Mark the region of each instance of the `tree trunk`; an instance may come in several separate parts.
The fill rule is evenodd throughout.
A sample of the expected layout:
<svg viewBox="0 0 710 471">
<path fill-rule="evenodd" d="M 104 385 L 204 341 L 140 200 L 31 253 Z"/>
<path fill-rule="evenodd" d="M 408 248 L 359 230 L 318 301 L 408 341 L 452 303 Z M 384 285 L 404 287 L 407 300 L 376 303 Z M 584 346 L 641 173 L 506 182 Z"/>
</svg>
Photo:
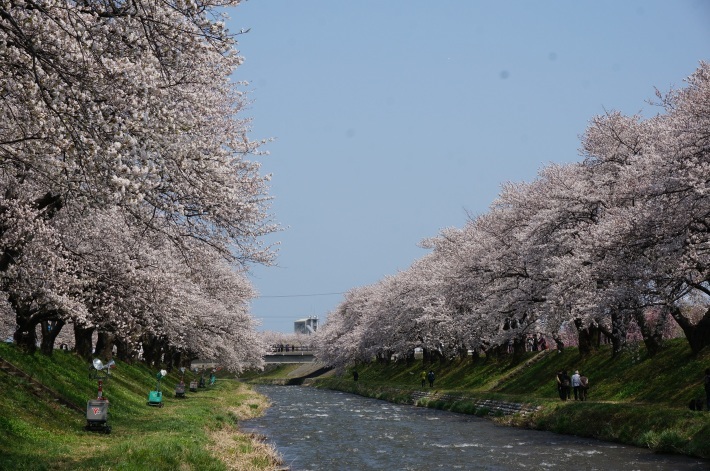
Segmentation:
<svg viewBox="0 0 710 471">
<path fill-rule="evenodd" d="M 34 353 L 38 348 L 37 326 L 41 326 L 42 343 L 47 342 L 47 345 L 41 345 L 43 353 L 51 355 L 53 349 L 54 341 L 61 328 L 53 335 L 50 334 L 51 328 L 59 319 L 59 313 L 55 310 L 47 310 L 43 308 L 31 308 L 29 302 L 13 294 L 8 294 L 7 299 L 16 315 L 16 329 L 13 336 L 15 343 L 23 350 L 29 353 Z"/>
<path fill-rule="evenodd" d="M 144 334 L 142 343 L 143 353 L 143 357 L 144 361 L 148 367 L 153 367 L 159 364 L 158 356 L 160 350 L 158 342 L 156 337 L 149 334 Z"/>
<path fill-rule="evenodd" d="M 647 352 L 650 358 L 662 350 L 663 346 L 663 334 L 666 318 L 665 313 L 662 313 L 654 322 L 648 320 L 643 310 L 639 309 L 634 311 L 634 317 L 640 329 Z"/>
<path fill-rule="evenodd" d="M 183 366 L 183 351 L 175 349 L 171 349 L 170 362 L 168 366 L 168 372 L 173 368 L 177 368 L 178 369 Z"/>
<path fill-rule="evenodd" d="M 516 337 L 513 341 L 513 358 L 517 360 L 523 357 L 526 352 L 526 340 L 524 336 L 522 337 Z"/>
<path fill-rule="evenodd" d="M 444 361 L 444 357 L 439 350 L 435 349 L 432 349 L 430 353 L 430 357 L 432 362 L 439 361 L 439 362 L 443 362 Z"/>
<path fill-rule="evenodd" d="M 84 327 L 74 323 L 75 347 L 75 351 L 80 357 L 91 361 L 93 354 L 93 333 L 96 327 Z"/>
<path fill-rule="evenodd" d="M 389 365 L 391 361 L 391 357 L 385 352 L 379 352 L 378 355 L 380 359 L 380 362 L 385 364 L 388 365 Z"/>
<path fill-rule="evenodd" d="M 468 353 L 468 349 L 464 347 L 461 347 L 457 348 L 457 355 L 459 358 L 459 359 L 463 360 L 467 359 Z"/>
<path fill-rule="evenodd" d="M 610 332 L 606 333 L 610 339 L 612 344 L 612 358 L 617 357 L 622 351 L 626 345 L 626 316 L 622 313 L 625 311 L 620 309 L 612 311 L 611 316 L 612 325 Z"/>
<path fill-rule="evenodd" d="M 596 325 L 591 325 L 585 328 L 582 327 L 582 320 L 577 318 L 573 321 L 578 332 L 578 346 L 580 355 L 584 356 L 589 355 L 598 349 L 600 342 L 600 328 Z"/>
<path fill-rule="evenodd" d="M 113 350 L 115 335 L 112 333 L 99 331 L 98 333 L 97 340 L 95 348 L 95 356 L 101 359 L 108 360 L 113 359 Z"/>
<path fill-rule="evenodd" d="M 423 348 L 422 350 L 423 356 L 423 361 L 424 363 L 428 363 L 433 362 L 435 358 L 433 350 L 427 348 Z"/>
<path fill-rule="evenodd" d="M 701 320 L 696 324 L 692 324 L 689 319 L 685 317 L 677 306 L 669 306 L 671 314 L 683 331 L 685 336 L 689 343 L 693 355 L 697 355 L 705 346 L 710 345 L 710 309 L 708 309 Z"/>
<path fill-rule="evenodd" d="M 492 357 L 501 358 L 509 354 L 509 346 L 507 342 L 504 344 L 498 345 L 488 350 L 487 353 L 490 353 Z"/>
<path fill-rule="evenodd" d="M 32 354 L 37 350 L 37 337 L 36 328 L 37 324 L 29 319 L 21 319 L 19 315 L 17 317 L 17 327 L 14 333 L 13 338 L 16 345 L 21 349 L 27 353 Z"/>
<path fill-rule="evenodd" d="M 128 363 L 132 363 L 135 359 L 137 355 L 134 349 L 130 347 L 128 342 L 123 341 L 119 338 L 115 338 L 114 343 L 117 349 L 115 359 L 117 359 Z"/>
<path fill-rule="evenodd" d="M 15 313 L 16 319 L 16 329 L 13 336 L 14 341 L 17 346 L 24 351 L 31 354 L 35 352 L 37 348 L 37 335 L 36 328 L 39 322 L 34 315 L 34 312 L 17 296 L 10 294 L 7 298 Z"/>
<path fill-rule="evenodd" d="M 480 355 L 481 356 L 478 348 L 474 349 L 472 349 L 473 351 L 471 357 L 471 361 L 474 362 L 478 361 L 480 359 Z"/>
<path fill-rule="evenodd" d="M 65 324 L 65 320 L 58 319 L 56 320 L 44 320 L 40 323 L 42 336 L 41 340 L 40 349 L 41 353 L 50 357 L 53 353 L 56 338 L 59 334 Z"/>
</svg>

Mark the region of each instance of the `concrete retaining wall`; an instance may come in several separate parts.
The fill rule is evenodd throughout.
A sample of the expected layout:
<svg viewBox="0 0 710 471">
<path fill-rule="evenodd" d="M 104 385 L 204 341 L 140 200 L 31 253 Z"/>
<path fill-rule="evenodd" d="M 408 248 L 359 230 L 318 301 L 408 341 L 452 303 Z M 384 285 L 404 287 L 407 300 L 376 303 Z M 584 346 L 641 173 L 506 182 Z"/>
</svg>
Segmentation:
<svg viewBox="0 0 710 471">
<path fill-rule="evenodd" d="M 412 401 L 414 405 L 420 405 L 419 402 L 423 400 L 430 401 L 444 401 L 449 403 L 458 402 L 466 402 L 471 404 L 477 408 L 485 408 L 489 410 L 489 415 L 497 415 L 502 413 L 504 415 L 519 414 L 526 415 L 540 409 L 542 407 L 529 404 L 508 402 L 496 400 L 484 399 L 476 399 L 469 396 L 420 391 L 411 392 Z"/>
</svg>

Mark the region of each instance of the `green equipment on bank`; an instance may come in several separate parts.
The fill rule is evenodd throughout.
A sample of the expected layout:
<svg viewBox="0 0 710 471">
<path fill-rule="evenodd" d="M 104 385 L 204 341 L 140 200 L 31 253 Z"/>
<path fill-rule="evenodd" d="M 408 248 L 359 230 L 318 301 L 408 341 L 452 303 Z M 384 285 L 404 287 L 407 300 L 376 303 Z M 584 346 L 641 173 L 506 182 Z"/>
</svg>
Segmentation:
<svg viewBox="0 0 710 471">
<path fill-rule="evenodd" d="M 155 389 L 149 392 L 147 405 L 152 406 L 159 407 L 163 407 L 162 396 L 163 396 L 161 388 L 161 381 L 163 377 L 167 376 L 167 370 L 160 370 L 156 376 L 157 380 Z"/>
</svg>

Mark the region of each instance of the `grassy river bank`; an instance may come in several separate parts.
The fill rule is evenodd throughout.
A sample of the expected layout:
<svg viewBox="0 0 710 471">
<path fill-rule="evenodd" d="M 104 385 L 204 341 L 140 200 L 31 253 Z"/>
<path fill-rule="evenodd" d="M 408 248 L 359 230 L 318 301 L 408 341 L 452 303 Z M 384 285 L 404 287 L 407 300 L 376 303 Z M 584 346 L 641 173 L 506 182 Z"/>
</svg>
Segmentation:
<svg viewBox="0 0 710 471">
<path fill-rule="evenodd" d="M 31 377 L 0 371 L 0 469 L 25 470 L 134 470 L 179 471 L 196 470 L 273 470 L 282 468 L 278 454 L 259 438 L 239 431 L 238 421 L 263 413 L 268 404 L 264 397 L 255 393 L 249 386 L 229 378 L 219 378 L 215 385 L 186 393 L 186 399 L 174 398 L 175 386 L 179 379 L 175 371 L 162 381 L 164 407 L 151 407 L 146 404 L 148 392 L 156 387 L 156 373 L 142 365 L 117 364 L 104 386 L 104 396 L 110 400 L 108 423 L 112 429 L 110 435 L 84 431 L 86 403 L 97 396 L 97 380 L 89 378 L 89 365 L 71 353 L 57 350 L 52 357 L 22 354 L 11 345 L 0 344 L 0 356 Z M 186 382 L 194 376 L 187 372 Z"/>
<path fill-rule="evenodd" d="M 341 390 L 385 400 L 485 416 L 504 424 L 613 441 L 652 449 L 662 453 L 677 453 L 710 460 L 710 411 L 692 411 L 687 407 L 690 399 L 703 396 L 702 378 L 704 369 L 710 366 L 710 351 L 693 358 L 683 340 L 669 342 L 668 348 L 653 358 L 647 358 L 643 349 L 629 350 L 614 360 L 606 348 L 591 356 L 582 358 L 573 347 L 560 354 L 531 352 L 520 358 L 493 358 L 442 363 L 404 362 L 357 365 L 358 381 L 353 380 L 352 369 L 307 380 L 311 386 Z M 89 378 L 89 364 L 68 352 L 58 351 L 51 357 L 21 354 L 12 345 L 0 344 L 0 356 L 30 375 L 32 379 L 0 371 L 0 469 L 29 470 L 272 470 L 284 468 L 276 452 L 259 438 L 239 432 L 238 421 L 261 414 L 269 404 L 248 385 L 226 377 L 218 379 L 216 385 L 188 393 L 186 399 L 174 398 L 174 387 L 179 380 L 174 371 L 162 381 L 165 408 L 147 407 L 147 393 L 156 387 L 155 373 L 141 365 L 118 364 L 104 387 L 104 395 L 110 400 L 109 421 L 113 431 L 108 435 L 84 432 L 86 400 L 96 396 L 97 381 Z M 562 401 L 557 397 L 555 374 L 559 369 L 579 370 L 591 378 L 588 402 Z M 299 365 L 288 365 L 264 372 L 242 375 L 242 379 L 257 383 L 278 382 L 292 375 Z M 481 404 L 481 400 L 525 404 L 530 413 L 505 415 Z M 437 373 L 434 388 L 420 386 L 420 372 L 425 369 Z M 34 381 L 52 390 L 35 392 Z M 59 405 L 57 397 L 75 406 Z"/>
<path fill-rule="evenodd" d="M 339 390 L 399 403 L 407 403 L 488 417 L 503 424 L 600 439 L 651 449 L 660 453 L 672 453 L 710 459 L 710 411 L 691 411 L 688 406 L 691 399 L 705 397 L 702 381 L 705 368 L 710 367 L 710 350 L 697 357 L 692 357 L 685 341 L 678 339 L 670 342 L 665 350 L 652 358 L 647 357 L 643 347 L 630 349 L 612 360 L 608 346 L 588 357 L 581 357 L 576 348 L 568 348 L 562 354 L 555 351 L 530 352 L 517 359 L 507 357 L 437 363 L 425 363 L 421 361 L 366 364 L 307 382 L 312 386 Z M 590 379 L 589 399 L 585 402 L 561 401 L 557 393 L 555 374 L 563 368 L 572 373 L 578 369 Z M 276 382 L 287 375 L 294 366 L 285 366 L 251 378 L 253 382 Z M 529 413 L 505 414 L 492 408 L 490 403 L 522 405 Z M 421 387 L 420 372 L 432 369 L 436 375 L 434 387 Z M 359 381 L 354 381 L 352 373 L 356 368 Z"/>
</svg>

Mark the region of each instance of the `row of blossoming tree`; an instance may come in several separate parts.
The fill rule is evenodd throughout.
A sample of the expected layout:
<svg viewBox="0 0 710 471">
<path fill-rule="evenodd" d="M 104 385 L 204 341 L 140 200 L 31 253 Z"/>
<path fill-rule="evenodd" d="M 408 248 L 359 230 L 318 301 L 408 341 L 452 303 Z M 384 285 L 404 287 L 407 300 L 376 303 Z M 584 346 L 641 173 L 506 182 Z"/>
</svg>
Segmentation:
<svg viewBox="0 0 710 471">
<path fill-rule="evenodd" d="M 548 165 L 532 183 L 506 184 L 487 213 L 470 218 L 465 227 L 442 230 L 439 235 L 422 242 L 431 251 L 407 269 L 371 285 L 350 290 L 319 333 L 320 358 L 336 366 L 376 358 L 406 357 L 419 347 L 428 355 L 450 358 L 469 353 L 496 353 L 503 348 L 521 352 L 529 335 L 536 334 L 560 341 L 560 331 L 575 329 L 581 353 L 596 348 L 600 336 L 609 340 L 615 355 L 624 349 L 630 328 L 640 333 L 650 355 L 660 351 L 669 322 L 680 328 L 695 353 L 710 344 L 710 123 L 710 64 L 702 63 L 682 89 L 657 94 L 658 115 L 649 119 L 612 112 L 592 119 L 582 139 L 582 161 L 565 165 Z"/>
<path fill-rule="evenodd" d="M 247 156 L 258 154 L 260 143 L 248 139 L 249 122 L 238 113 L 246 103 L 242 85 L 229 79 L 242 60 L 235 49 L 235 35 L 227 32 L 218 9 L 237 4 L 239 0 L 129 0 L 3 0 L 0 4 L 0 296 L 0 320 L 12 329 L 13 340 L 23 348 L 51 353 L 58 335 L 73 330 L 73 342 L 80 355 L 108 355 L 115 350 L 120 358 L 134 358 L 140 352 L 149 363 L 179 363 L 196 356 L 216 359 L 234 371 L 261 361 L 263 346 L 256 336 L 247 303 L 255 294 L 244 273 L 250 263 L 270 263 L 273 251 L 261 244 L 261 236 L 275 229 L 268 212 L 267 179 Z"/>
</svg>

